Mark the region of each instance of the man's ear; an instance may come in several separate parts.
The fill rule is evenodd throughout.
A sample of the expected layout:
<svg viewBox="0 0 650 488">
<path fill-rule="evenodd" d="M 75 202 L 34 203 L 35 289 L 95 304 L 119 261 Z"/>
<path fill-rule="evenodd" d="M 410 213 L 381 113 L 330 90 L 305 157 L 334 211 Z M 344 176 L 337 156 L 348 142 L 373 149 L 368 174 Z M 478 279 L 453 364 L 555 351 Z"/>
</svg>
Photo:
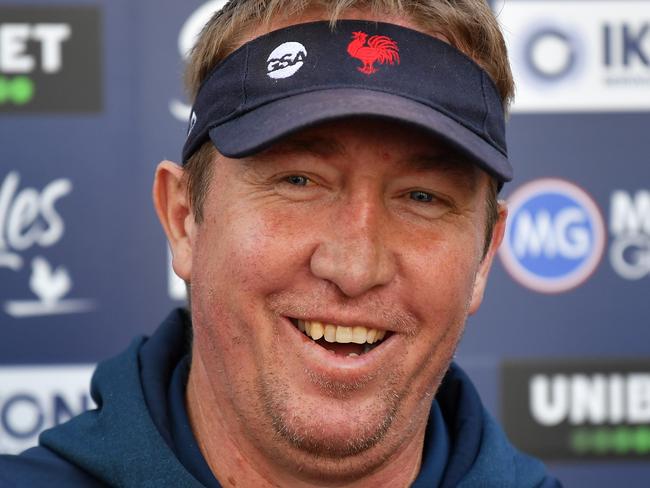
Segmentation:
<svg viewBox="0 0 650 488">
<path fill-rule="evenodd" d="M 469 315 L 474 314 L 478 309 L 482 301 L 490 269 L 497 251 L 500 246 L 504 236 L 508 211 L 505 202 L 501 201 L 498 204 L 498 219 L 493 228 L 491 241 L 487 252 L 479 266 L 475 279 L 473 292 L 469 308 Z"/>
<path fill-rule="evenodd" d="M 153 200 L 158 217 L 165 232 L 173 255 L 172 265 L 176 274 L 186 282 L 191 282 L 192 244 L 196 224 L 190 205 L 188 196 L 184 169 L 175 163 L 168 161 L 162 161 L 157 168 L 153 188 Z"/>
</svg>

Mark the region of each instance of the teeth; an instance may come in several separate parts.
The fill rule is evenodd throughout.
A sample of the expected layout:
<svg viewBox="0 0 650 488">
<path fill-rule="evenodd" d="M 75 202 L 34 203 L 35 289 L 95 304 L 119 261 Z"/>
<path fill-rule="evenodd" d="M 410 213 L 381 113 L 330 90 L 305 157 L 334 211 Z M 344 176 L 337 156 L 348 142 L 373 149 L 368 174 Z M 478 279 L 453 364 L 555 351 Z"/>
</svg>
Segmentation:
<svg viewBox="0 0 650 488">
<path fill-rule="evenodd" d="M 357 326 L 352 329 L 352 342 L 359 344 L 362 344 L 366 342 L 367 336 L 367 329 L 364 327 Z"/>
<path fill-rule="evenodd" d="M 369 330 L 368 330 L 366 342 L 369 344 L 373 344 L 375 342 L 377 334 L 378 331 L 375 329 L 371 329 Z"/>
<path fill-rule="evenodd" d="M 336 342 L 336 326 L 328 324 L 326 324 L 324 330 L 324 337 L 326 341 L 331 343 Z"/>
<path fill-rule="evenodd" d="M 330 343 L 342 343 L 373 344 L 384 339 L 386 332 L 385 330 L 370 329 L 365 327 L 359 326 L 354 327 L 338 326 L 331 324 L 325 324 L 315 321 L 297 320 L 298 328 L 303 332 L 314 340 L 318 340 L 323 338 Z"/>
<path fill-rule="evenodd" d="M 341 343 L 348 343 L 352 342 L 352 327 L 337 326 L 336 329 L 336 342 Z"/>
<path fill-rule="evenodd" d="M 324 330 L 323 325 L 319 322 L 312 322 L 310 337 L 315 340 L 322 338 L 324 334 Z"/>
</svg>

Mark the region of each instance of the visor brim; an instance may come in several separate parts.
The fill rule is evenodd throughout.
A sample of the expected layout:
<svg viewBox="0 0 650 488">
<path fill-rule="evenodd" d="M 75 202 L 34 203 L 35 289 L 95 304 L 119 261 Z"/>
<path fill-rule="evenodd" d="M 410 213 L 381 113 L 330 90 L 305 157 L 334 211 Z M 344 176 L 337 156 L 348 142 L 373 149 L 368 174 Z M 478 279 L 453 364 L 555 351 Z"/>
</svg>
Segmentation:
<svg viewBox="0 0 650 488">
<path fill-rule="evenodd" d="M 369 117 L 395 121 L 412 125 L 443 139 L 467 156 L 481 168 L 502 182 L 511 181 L 513 174 L 512 168 L 506 156 L 496 149 L 481 137 L 443 113 L 417 101 L 384 92 L 359 89 L 326 89 L 292 95 L 260 106 L 236 118 L 209 129 L 209 137 L 222 155 L 232 158 L 243 158 L 264 150 L 283 138 L 302 130 L 324 123 L 352 117 Z"/>
</svg>

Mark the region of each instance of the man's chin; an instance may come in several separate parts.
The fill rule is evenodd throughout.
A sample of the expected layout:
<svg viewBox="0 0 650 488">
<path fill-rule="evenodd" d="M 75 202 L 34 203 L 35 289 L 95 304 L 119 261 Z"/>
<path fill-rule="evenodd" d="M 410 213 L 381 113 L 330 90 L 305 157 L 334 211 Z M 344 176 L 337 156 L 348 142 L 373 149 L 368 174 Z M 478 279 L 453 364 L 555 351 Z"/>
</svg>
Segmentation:
<svg viewBox="0 0 650 488">
<path fill-rule="evenodd" d="M 322 416 L 313 416 L 308 419 L 300 418 L 294 414 L 286 415 L 272 415 L 273 426 L 277 434 L 294 448 L 304 453 L 317 458 L 327 458 L 340 460 L 357 456 L 373 448 L 385 438 L 395 418 L 394 409 L 390 409 L 379 415 L 373 414 L 370 418 L 362 419 L 357 417 L 344 423 L 332 421 Z"/>
<path fill-rule="evenodd" d="M 298 451 L 315 458 L 338 460 L 357 456 L 371 449 L 385 439 L 395 420 L 402 397 L 392 388 L 384 389 L 380 395 L 369 398 L 349 398 L 345 400 L 327 396 L 296 395 L 286 394 L 286 390 L 271 388 L 265 388 L 262 393 L 265 415 L 270 420 L 276 435 Z"/>
</svg>

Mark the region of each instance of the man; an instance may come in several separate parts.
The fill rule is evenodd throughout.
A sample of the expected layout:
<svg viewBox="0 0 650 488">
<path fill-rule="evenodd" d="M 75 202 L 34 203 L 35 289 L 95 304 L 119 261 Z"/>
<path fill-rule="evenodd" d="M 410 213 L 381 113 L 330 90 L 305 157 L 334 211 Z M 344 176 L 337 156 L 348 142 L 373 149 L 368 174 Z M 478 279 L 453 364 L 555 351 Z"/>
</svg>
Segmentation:
<svg viewBox="0 0 650 488">
<path fill-rule="evenodd" d="M 513 90 L 503 41 L 490 10 L 482 0 L 409 2 L 379 1 L 234 0 L 210 21 L 199 38 L 187 74 L 195 100 L 181 166 L 165 161 L 158 167 L 154 187 L 155 205 L 173 251 L 174 271 L 188 283 L 191 314 L 176 310 L 150 339 L 138 339 L 125 354 L 99 365 L 91 386 L 99 408 L 41 435 L 40 447 L 0 462 L 2 486 L 200 486 L 253 487 L 482 486 L 509 487 L 558 486 L 538 462 L 516 451 L 486 412 L 468 378 L 451 361 L 467 317 L 479 308 L 492 260 L 503 235 L 506 209 L 495 201 L 497 189 L 512 176 L 505 149 L 504 112 Z"/>
</svg>

